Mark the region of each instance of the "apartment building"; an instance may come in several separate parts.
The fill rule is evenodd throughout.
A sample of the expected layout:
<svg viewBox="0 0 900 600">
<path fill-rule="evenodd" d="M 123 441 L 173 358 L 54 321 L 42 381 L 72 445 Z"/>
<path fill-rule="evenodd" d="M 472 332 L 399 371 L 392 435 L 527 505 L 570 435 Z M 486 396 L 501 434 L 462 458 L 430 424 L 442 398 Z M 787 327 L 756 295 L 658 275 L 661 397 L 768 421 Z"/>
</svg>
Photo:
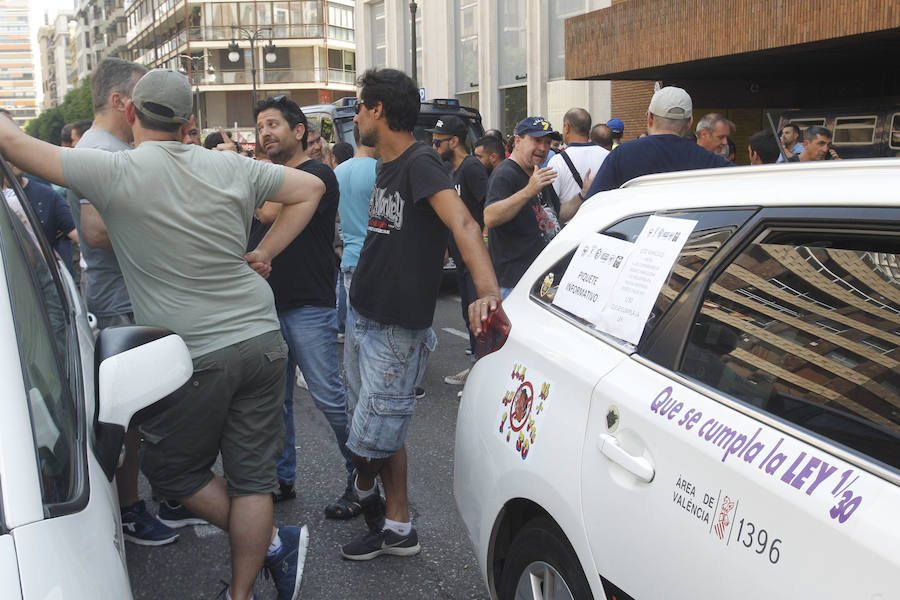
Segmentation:
<svg viewBox="0 0 900 600">
<path fill-rule="evenodd" d="M 610 83 L 606 81 L 568 81 L 565 77 L 565 19 L 609 6 L 608 0 L 419 0 L 416 11 L 417 79 L 427 98 L 457 98 L 461 104 L 479 109 L 486 128 L 496 127 L 509 134 L 518 120 L 529 115 L 543 115 L 561 129 L 563 113 L 571 107 L 586 107 L 596 123 L 610 119 Z M 412 64 L 411 17 L 409 0 L 359 0 L 356 4 L 357 39 L 359 68 L 391 67 L 410 72 Z"/>
<path fill-rule="evenodd" d="M 178 69 L 188 74 L 195 91 L 196 112 L 202 128 L 231 127 L 236 123 L 242 128 L 253 127 L 252 99 L 285 94 L 301 105 L 332 102 L 342 97 L 355 95 L 356 57 L 354 2 L 350 0 L 237 1 L 137 0 L 126 5 L 127 35 L 127 58 L 150 67 Z"/>
<path fill-rule="evenodd" d="M 89 76 L 97 64 L 104 58 L 111 56 L 124 58 L 126 52 L 125 39 L 126 31 L 125 10 L 126 0 L 75 0 L 76 38 L 76 52 L 77 80 L 79 81 Z"/>
<path fill-rule="evenodd" d="M 34 62 L 31 48 L 28 4 L 27 0 L 0 0 L 0 106 L 12 113 L 14 120 L 20 125 L 37 116 L 38 109 Z"/>
<path fill-rule="evenodd" d="M 72 89 L 77 83 L 77 75 L 75 67 L 75 41 L 77 25 L 74 20 L 74 12 L 60 12 L 52 24 L 45 24 L 38 29 L 38 42 L 41 64 L 43 98 L 41 106 L 44 110 L 52 108 L 62 103 L 66 93 Z"/>
</svg>

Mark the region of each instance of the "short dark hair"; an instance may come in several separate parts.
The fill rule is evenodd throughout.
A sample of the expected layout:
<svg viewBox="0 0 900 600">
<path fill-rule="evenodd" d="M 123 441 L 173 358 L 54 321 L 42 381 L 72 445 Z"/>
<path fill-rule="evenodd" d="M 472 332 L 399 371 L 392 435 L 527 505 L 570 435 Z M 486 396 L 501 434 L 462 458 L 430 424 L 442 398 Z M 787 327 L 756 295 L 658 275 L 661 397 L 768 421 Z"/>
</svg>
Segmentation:
<svg viewBox="0 0 900 600">
<path fill-rule="evenodd" d="M 225 140 L 221 134 L 217 131 L 211 133 L 204 139 L 203 146 L 207 149 L 214 149 L 220 144 L 225 142 Z M 229 140 L 230 142 L 230 135 Z"/>
<path fill-rule="evenodd" d="M 500 130 L 496 129 L 490 129 L 485 132 L 484 136 L 491 136 L 496 138 L 502 144 L 504 140 L 503 134 Z"/>
<path fill-rule="evenodd" d="M 354 156 L 354 149 L 352 145 L 347 142 L 342 141 L 337 143 L 332 147 L 332 152 L 336 162 L 340 164 Z"/>
<path fill-rule="evenodd" d="M 375 106 L 380 102 L 389 128 L 394 131 L 413 131 L 418 117 L 420 106 L 419 90 L 410 77 L 401 71 L 387 68 L 379 69 L 368 69 L 359 78 L 357 84 L 361 88 L 360 100 L 366 107 L 371 108 Z"/>
<path fill-rule="evenodd" d="M 800 129 L 798 125 L 792 122 L 787 122 L 782 128 L 782 132 L 786 129 L 790 128 L 794 130 L 797 135 L 799 136 L 801 132 Z"/>
<path fill-rule="evenodd" d="M 72 130 L 80 136 L 78 137 L 83 136 L 86 131 L 91 128 L 93 121 L 89 119 L 85 119 L 75 122 L 72 126 Z"/>
<path fill-rule="evenodd" d="M 145 115 L 135 106 L 135 115 L 145 129 L 170 133 L 175 133 L 181 128 L 183 124 L 179 122 L 162 122 Z"/>
<path fill-rule="evenodd" d="M 279 95 L 266 98 L 258 102 L 254 109 L 254 121 L 262 111 L 274 108 L 279 111 L 288 124 L 292 131 L 299 124 L 304 124 L 304 131 L 301 141 L 301 146 L 304 151 L 307 149 L 307 137 L 309 132 L 312 128 L 308 123 L 306 116 L 300 108 L 295 102 L 285 95 Z"/>
<path fill-rule="evenodd" d="M 110 57 L 103 60 L 98 64 L 91 78 L 91 89 L 94 112 L 101 111 L 106 108 L 110 94 L 116 91 L 130 98 L 137 80 L 136 75 L 143 76 L 147 71 L 146 67 L 139 64 L 114 57 Z"/>
<path fill-rule="evenodd" d="M 613 133 L 610 127 L 602 122 L 592 127 L 590 137 L 592 142 L 593 142 L 599 146 L 607 149 L 611 148 L 613 141 Z"/>
<path fill-rule="evenodd" d="M 563 122 L 568 124 L 575 134 L 582 136 L 588 136 L 591 129 L 591 117 L 587 110 L 580 108 L 571 108 L 565 113 Z"/>
<path fill-rule="evenodd" d="M 72 138 L 72 132 L 74 124 L 70 123 L 66 123 L 61 129 L 60 134 L 61 143 L 65 143 L 70 145 L 73 143 Z"/>
<path fill-rule="evenodd" d="M 758 154 L 763 163 L 768 164 L 775 163 L 780 154 L 779 145 L 771 131 L 767 131 L 763 130 L 755 133 L 749 137 L 749 146 L 752 151 Z"/>
<path fill-rule="evenodd" d="M 830 139 L 832 139 L 833 135 L 831 131 L 825 127 L 815 125 L 817 126 L 811 126 L 806 129 L 803 136 L 805 141 L 810 141 L 815 140 L 818 135 L 821 135 Z"/>
<path fill-rule="evenodd" d="M 474 148 L 483 147 L 486 153 L 491 154 L 495 153 L 502 158 L 505 157 L 505 154 L 503 146 L 500 140 L 495 135 L 486 135 L 476 141 Z"/>
</svg>

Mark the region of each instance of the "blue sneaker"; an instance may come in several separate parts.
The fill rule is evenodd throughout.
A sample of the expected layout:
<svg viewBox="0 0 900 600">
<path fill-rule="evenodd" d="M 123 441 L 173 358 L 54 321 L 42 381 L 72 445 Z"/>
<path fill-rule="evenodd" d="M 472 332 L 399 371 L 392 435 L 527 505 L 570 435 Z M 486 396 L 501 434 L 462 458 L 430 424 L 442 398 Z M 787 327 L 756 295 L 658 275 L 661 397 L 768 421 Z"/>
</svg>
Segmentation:
<svg viewBox="0 0 900 600">
<path fill-rule="evenodd" d="M 280 551 L 274 555 L 265 557 L 264 568 L 267 577 L 271 577 L 275 586 L 277 594 L 277 600 L 296 600 L 299 596 L 303 571 L 308 545 L 308 530 L 305 525 L 301 527 L 282 527 L 277 530 L 282 543 Z"/>
<path fill-rule="evenodd" d="M 161 522 L 172 529 L 195 525 L 208 525 L 207 521 L 194 515 L 188 508 L 181 504 L 165 500 L 160 503 L 158 513 L 158 517 Z"/>
<path fill-rule="evenodd" d="M 158 519 L 147 511 L 144 500 L 140 500 L 130 506 L 121 508 L 121 516 L 124 539 L 138 545 L 157 546 L 172 543 L 179 537 L 177 532 L 164 524 Z"/>
</svg>

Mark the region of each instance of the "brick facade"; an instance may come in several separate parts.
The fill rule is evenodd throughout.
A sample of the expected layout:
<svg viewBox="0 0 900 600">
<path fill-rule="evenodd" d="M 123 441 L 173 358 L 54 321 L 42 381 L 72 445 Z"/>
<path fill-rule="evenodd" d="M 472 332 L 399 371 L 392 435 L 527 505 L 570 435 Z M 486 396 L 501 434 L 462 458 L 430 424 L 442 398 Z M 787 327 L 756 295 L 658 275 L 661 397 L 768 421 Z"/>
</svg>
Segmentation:
<svg viewBox="0 0 900 600">
<path fill-rule="evenodd" d="M 777 49 L 900 29 L 900 4 L 895 0 L 630 0 L 614 2 L 610 7 L 566 20 L 566 79 L 613 79 L 631 71 Z"/>
<path fill-rule="evenodd" d="M 622 120 L 625 125 L 623 141 L 634 139 L 647 128 L 647 119 L 646 114 L 649 103 L 654 91 L 654 81 L 613 81 L 611 85 L 611 115 Z"/>
</svg>

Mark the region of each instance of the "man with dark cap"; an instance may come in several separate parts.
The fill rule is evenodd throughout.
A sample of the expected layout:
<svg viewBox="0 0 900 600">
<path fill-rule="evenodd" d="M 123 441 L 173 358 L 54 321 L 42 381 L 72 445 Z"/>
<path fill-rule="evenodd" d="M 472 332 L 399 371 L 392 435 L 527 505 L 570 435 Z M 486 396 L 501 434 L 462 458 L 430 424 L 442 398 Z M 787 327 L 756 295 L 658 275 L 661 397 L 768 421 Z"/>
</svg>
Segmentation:
<svg viewBox="0 0 900 600">
<path fill-rule="evenodd" d="M 433 135 L 432 144 L 443 160 L 452 166 L 452 177 L 456 190 L 469 212 L 483 231 L 484 224 L 483 212 L 488 178 L 487 170 L 479 160 L 469 154 L 466 145 L 467 127 L 461 119 L 451 115 L 439 119 L 434 128 L 426 130 Z M 468 306 L 477 299 L 477 292 L 470 273 L 451 234 L 449 245 L 449 253 L 457 268 L 456 273 L 463 317 L 469 334 L 469 350 L 474 353 L 475 345 L 475 336 L 469 328 Z M 449 375 L 444 378 L 445 382 L 452 385 L 463 385 L 468 375 L 468 368 L 454 375 Z"/>
<path fill-rule="evenodd" d="M 488 228 L 488 248 L 499 283 L 502 297 L 506 297 L 533 261 L 560 229 L 559 221 L 560 199 L 551 186 L 557 175 L 553 169 L 539 167 L 546 159 L 552 140 L 561 140 L 561 136 L 544 117 L 527 117 L 518 123 L 515 130 L 515 145 L 509 157 L 496 168 L 490 177 L 484 213 L 485 224 Z"/>
<path fill-rule="evenodd" d="M 606 124 L 609 128 L 612 134 L 613 143 L 612 146 L 613 149 L 620 144 L 624 133 L 624 124 L 622 120 L 618 118 L 611 118 Z"/>
<path fill-rule="evenodd" d="M 320 179 L 302 171 L 248 159 L 232 152 L 213 152 L 181 142 L 187 131 L 194 97 L 186 77 L 173 71 L 159 69 L 148 72 L 136 84 L 125 111 L 134 133 L 135 149 L 115 153 L 86 149 L 63 149 L 31 138 L 0 118 L 0 151 L 14 163 L 89 199 L 103 220 L 126 281 L 138 324 L 168 328 L 184 338 L 195 365 L 191 379 L 173 394 L 173 407 L 141 424 L 146 446 L 141 467 L 159 496 L 177 499 L 200 517 L 228 532 L 231 549 L 231 579 L 225 598 L 248 600 L 261 567 L 265 567 L 275 583 L 278 600 L 297 600 L 308 539 L 306 528 L 290 527 L 274 528 L 271 492 L 277 489 L 275 459 L 280 452 L 283 432 L 281 412 L 287 349 L 281 334 L 269 285 L 257 274 L 268 274 L 273 259 L 308 223 L 325 188 Z M 252 213 L 267 200 L 284 204 L 281 214 L 255 250 L 245 254 Z M 220 452 L 225 478 L 210 470 Z"/>
</svg>

